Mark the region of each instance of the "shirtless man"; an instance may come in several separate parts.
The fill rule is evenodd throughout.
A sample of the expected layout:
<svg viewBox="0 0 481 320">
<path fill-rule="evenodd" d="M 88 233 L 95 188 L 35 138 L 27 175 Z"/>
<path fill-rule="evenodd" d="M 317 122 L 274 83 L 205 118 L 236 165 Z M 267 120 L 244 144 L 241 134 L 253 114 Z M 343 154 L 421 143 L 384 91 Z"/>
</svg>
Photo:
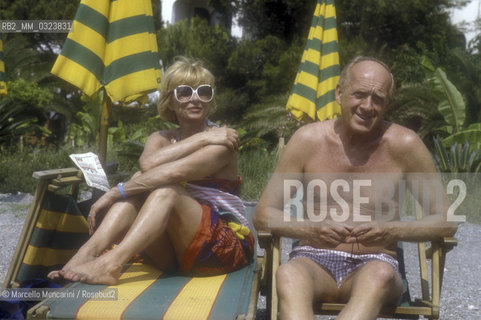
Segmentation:
<svg viewBox="0 0 481 320">
<path fill-rule="evenodd" d="M 313 123 L 300 128 L 289 141 L 280 159 L 275 172 L 260 199 L 254 218 L 255 227 L 260 230 L 268 230 L 275 234 L 300 240 L 299 246 L 294 248 L 289 262 L 280 266 L 276 275 L 281 319 L 314 319 L 313 302 L 332 301 L 342 301 L 348 303 L 340 313 L 337 319 L 375 319 L 383 306 L 396 304 L 402 292 L 402 282 L 399 274 L 395 250 L 397 240 L 414 241 L 433 239 L 454 235 L 457 225 L 447 222 L 445 210 L 448 204 L 445 195 L 440 202 L 433 196 L 417 192 L 418 199 L 426 196 L 430 215 L 421 221 L 399 222 L 399 199 L 395 198 L 394 214 L 387 219 L 378 219 L 374 201 L 375 195 L 370 183 L 364 184 L 361 193 L 356 194 L 352 186 L 356 177 L 366 178 L 381 175 L 381 180 L 397 192 L 401 181 L 405 181 L 408 188 L 412 189 L 416 178 L 423 174 L 435 173 L 435 167 L 429 152 L 415 133 L 401 126 L 384 121 L 382 117 L 393 97 L 394 83 L 392 75 L 385 64 L 373 58 L 358 57 L 346 66 L 341 75 L 336 91 L 336 100 L 341 106 L 342 116 L 337 119 Z M 321 221 L 314 219 L 286 218 L 283 209 L 285 205 L 284 187 L 285 179 L 299 179 L 304 188 L 321 177 L 330 191 L 323 199 L 314 192 L 313 207 L 303 199 L 308 211 L 314 207 L 315 217 L 327 217 Z M 337 178 L 346 180 L 345 193 L 340 193 L 349 206 L 348 216 L 339 220 L 342 202 L 333 196 L 332 182 Z M 357 213 L 354 203 L 356 195 L 358 207 Z M 339 184 L 335 191 L 344 185 Z"/>
</svg>

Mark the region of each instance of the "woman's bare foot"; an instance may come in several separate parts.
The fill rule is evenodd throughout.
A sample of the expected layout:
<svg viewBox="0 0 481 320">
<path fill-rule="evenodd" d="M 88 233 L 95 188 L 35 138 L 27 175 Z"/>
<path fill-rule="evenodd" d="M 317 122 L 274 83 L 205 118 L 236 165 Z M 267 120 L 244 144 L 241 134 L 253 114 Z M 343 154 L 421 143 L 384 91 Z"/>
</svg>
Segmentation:
<svg viewBox="0 0 481 320">
<path fill-rule="evenodd" d="M 63 277 L 61 271 L 67 271 L 76 266 L 78 266 L 84 264 L 93 260 L 96 259 L 97 255 L 92 251 L 87 249 L 87 248 L 82 247 L 77 252 L 65 265 L 61 270 L 55 270 L 50 272 L 47 276 L 49 279 L 54 280 L 63 280 Z"/>
<path fill-rule="evenodd" d="M 83 282 L 91 284 L 100 284 L 115 285 L 118 281 L 120 274 L 123 265 L 119 264 L 113 260 L 109 259 L 109 254 L 107 253 L 93 260 L 77 266 L 74 266 L 66 270 L 63 269 L 58 272 L 61 277 L 67 280 Z"/>
</svg>

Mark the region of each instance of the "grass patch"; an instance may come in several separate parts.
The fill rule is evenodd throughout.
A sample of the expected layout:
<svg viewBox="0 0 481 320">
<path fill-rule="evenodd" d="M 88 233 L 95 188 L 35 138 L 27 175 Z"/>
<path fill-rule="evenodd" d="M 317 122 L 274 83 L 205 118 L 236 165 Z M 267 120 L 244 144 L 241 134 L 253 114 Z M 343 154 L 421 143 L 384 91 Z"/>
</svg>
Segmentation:
<svg viewBox="0 0 481 320">
<path fill-rule="evenodd" d="M 58 149 L 53 150 L 49 149 L 33 149 L 27 148 L 22 151 L 14 150 L 7 150 L 2 152 L 2 156 L 0 160 L 0 193 L 14 193 L 18 192 L 33 193 L 37 185 L 37 181 L 32 176 L 33 172 L 43 170 L 70 167 L 74 166 L 69 157 L 69 154 L 73 153 L 72 150 Z"/>
<path fill-rule="evenodd" d="M 277 150 L 269 151 L 263 148 L 242 150 L 239 154 L 238 164 L 239 172 L 242 177 L 242 182 L 241 196 L 243 200 L 248 201 L 258 201 L 258 200 L 268 181 L 275 167 L 277 160 Z"/>
<path fill-rule="evenodd" d="M 73 153 L 83 153 L 89 151 L 69 148 L 60 148 L 56 149 L 25 149 L 21 151 L 14 149 L 3 151 L 0 161 L 0 193 L 12 193 L 21 192 L 33 194 L 37 185 L 37 181 L 32 177 L 33 172 L 37 171 L 71 167 L 75 166 L 68 156 Z M 269 151 L 264 148 L 247 148 L 239 152 L 239 173 L 242 177 L 243 181 L 241 194 L 243 199 L 247 201 L 257 201 L 267 183 L 271 173 L 273 172 L 277 159 L 276 151 Z M 109 162 L 118 157 L 120 165 L 118 171 L 125 171 L 132 173 L 138 170 L 138 165 L 137 160 L 134 161 L 121 155 L 117 155 L 113 150 L 109 150 L 108 158 Z"/>
</svg>

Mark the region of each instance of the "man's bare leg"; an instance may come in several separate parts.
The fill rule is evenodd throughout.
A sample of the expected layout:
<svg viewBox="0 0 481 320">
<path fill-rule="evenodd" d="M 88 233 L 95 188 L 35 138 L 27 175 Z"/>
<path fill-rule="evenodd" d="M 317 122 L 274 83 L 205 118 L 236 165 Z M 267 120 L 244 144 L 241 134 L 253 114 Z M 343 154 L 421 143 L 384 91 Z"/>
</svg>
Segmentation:
<svg viewBox="0 0 481 320">
<path fill-rule="evenodd" d="M 130 201 L 116 202 L 105 216 L 97 230 L 92 236 L 67 263 L 62 269 L 53 271 L 48 274 L 48 278 L 55 280 L 55 279 L 63 279 L 63 273 L 75 266 L 81 265 L 98 257 L 103 251 L 111 246 L 115 240 L 124 235 L 133 222 L 140 206 L 136 203 L 140 200 L 135 198 Z"/>
<path fill-rule="evenodd" d="M 338 290 L 336 282 L 328 272 L 313 261 L 307 258 L 296 258 L 280 266 L 276 275 L 277 292 L 279 297 L 280 315 L 280 319 L 299 319 L 301 320 L 314 319 L 313 305 L 314 301 L 331 301 L 336 299 Z"/>
<path fill-rule="evenodd" d="M 351 320 L 366 319 L 376 319 L 382 307 L 386 305 L 395 305 L 402 292 L 403 285 L 400 277 L 388 263 L 381 261 L 371 261 L 357 270 L 348 278 L 344 282 L 341 287 L 341 294 L 344 299 L 348 299 L 348 302 L 336 319 L 347 319 Z"/>
<path fill-rule="evenodd" d="M 80 281 L 90 283 L 115 284 L 119 277 L 121 268 L 136 253 L 150 247 L 167 229 L 174 229 L 176 232 L 169 232 L 169 235 L 175 234 L 171 241 L 175 250 L 177 258 L 181 257 L 192 239 L 200 223 L 202 212 L 201 206 L 193 199 L 188 196 L 182 188 L 175 186 L 154 190 L 147 198 L 132 226 L 118 246 L 112 250 L 94 260 L 73 268 L 64 273 L 64 277 L 73 281 Z M 172 220 L 172 227 L 170 223 L 171 217 L 177 217 Z M 182 224 L 174 226 L 177 222 Z"/>
</svg>

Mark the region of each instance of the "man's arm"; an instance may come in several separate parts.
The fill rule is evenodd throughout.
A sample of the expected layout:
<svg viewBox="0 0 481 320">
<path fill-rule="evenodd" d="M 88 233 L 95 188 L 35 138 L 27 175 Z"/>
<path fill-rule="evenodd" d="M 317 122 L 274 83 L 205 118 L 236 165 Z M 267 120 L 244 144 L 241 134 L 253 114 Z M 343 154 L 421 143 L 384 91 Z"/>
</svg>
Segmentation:
<svg viewBox="0 0 481 320">
<path fill-rule="evenodd" d="M 419 203 L 423 206 L 423 210 L 429 214 L 421 220 L 407 223 L 407 228 L 403 228 L 398 231 L 400 240 L 411 241 L 415 241 L 432 240 L 454 235 L 457 227 L 456 223 L 448 221 L 447 210 L 450 204 L 444 187 L 437 173 L 432 157 L 430 153 L 422 141 L 416 134 L 412 133 L 413 137 L 409 137 L 407 142 L 411 151 L 404 153 L 404 158 L 406 165 L 406 178 L 408 188 Z M 423 185 L 419 182 L 430 183 L 427 185 Z"/>
<path fill-rule="evenodd" d="M 401 165 L 405 174 L 407 186 L 415 198 L 421 205 L 427 206 L 423 208 L 429 214 L 421 220 L 384 222 L 375 221 L 361 225 L 353 229 L 353 233 L 358 238 L 350 238 L 348 242 L 358 241 L 367 244 L 382 241 L 394 242 L 395 241 L 428 241 L 454 235 L 457 227 L 456 223 L 447 221 L 447 210 L 449 203 L 442 184 L 437 175 L 434 163 L 430 153 L 420 138 L 412 131 L 403 128 L 396 135 L 398 137 L 398 143 L 391 148 L 395 151 L 395 157 Z M 425 184 L 429 181 L 429 185 Z"/>
</svg>

